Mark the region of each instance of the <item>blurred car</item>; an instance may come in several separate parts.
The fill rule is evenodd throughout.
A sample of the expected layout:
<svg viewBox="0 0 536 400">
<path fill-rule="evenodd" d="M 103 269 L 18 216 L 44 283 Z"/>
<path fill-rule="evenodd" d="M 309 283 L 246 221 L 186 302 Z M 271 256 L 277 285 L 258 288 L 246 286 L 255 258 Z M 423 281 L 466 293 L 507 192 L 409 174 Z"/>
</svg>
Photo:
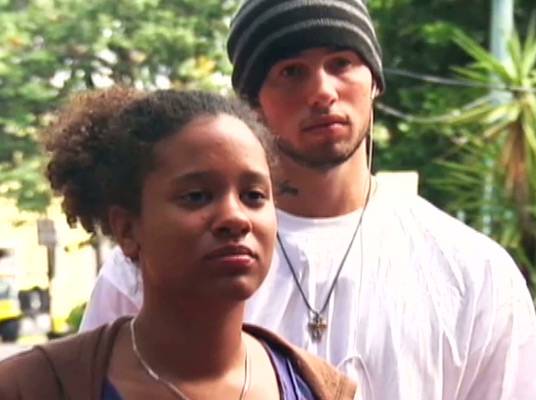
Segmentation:
<svg viewBox="0 0 536 400">
<path fill-rule="evenodd" d="M 14 280 L 8 276 L 0 275 L 0 336 L 4 342 L 13 342 L 17 340 L 19 336 L 21 321 L 23 314 L 20 305 L 20 303 Z"/>
</svg>

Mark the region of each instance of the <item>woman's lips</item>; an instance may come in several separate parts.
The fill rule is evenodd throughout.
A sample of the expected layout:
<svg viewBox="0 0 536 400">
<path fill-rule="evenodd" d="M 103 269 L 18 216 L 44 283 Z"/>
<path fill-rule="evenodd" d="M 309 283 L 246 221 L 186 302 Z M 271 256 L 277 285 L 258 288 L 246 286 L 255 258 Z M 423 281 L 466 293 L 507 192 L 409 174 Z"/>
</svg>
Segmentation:
<svg viewBox="0 0 536 400">
<path fill-rule="evenodd" d="M 253 258 L 257 255 L 248 247 L 243 245 L 227 245 L 218 248 L 214 250 L 207 254 L 206 258 L 218 258 L 232 256 L 248 256 Z"/>
<path fill-rule="evenodd" d="M 228 245 L 216 249 L 212 251 L 205 257 L 208 261 L 216 263 L 220 267 L 233 269 L 239 271 L 251 267 L 258 257 L 249 247 L 241 245 Z"/>
</svg>

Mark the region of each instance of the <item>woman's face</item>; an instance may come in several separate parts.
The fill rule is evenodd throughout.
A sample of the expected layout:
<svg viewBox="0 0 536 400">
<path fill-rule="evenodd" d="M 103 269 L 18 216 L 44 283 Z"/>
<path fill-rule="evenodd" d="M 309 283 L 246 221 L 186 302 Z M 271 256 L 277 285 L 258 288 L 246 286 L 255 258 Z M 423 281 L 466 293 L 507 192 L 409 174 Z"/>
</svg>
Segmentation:
<svg viewBox="0 0 536 400">
<path fill-rule="evenodd" d="M 143 185 L 140 215 L 134 219 L 132 232 L 137 246 L 137 254 L 144 278 L 144 289 L 147 295 L 151 289 L 185 299 L 244 300 L 253 294 L 266 276 L 271 261 L 276 229 L 276 218 L 271 189 L 270 174 L 264 149 L 246 124 L 234 117 L 224 114 L 217 116 L 199 117 L 178 132 L 155 145 L 155 167 L 146 177 Z"/>
</svg>

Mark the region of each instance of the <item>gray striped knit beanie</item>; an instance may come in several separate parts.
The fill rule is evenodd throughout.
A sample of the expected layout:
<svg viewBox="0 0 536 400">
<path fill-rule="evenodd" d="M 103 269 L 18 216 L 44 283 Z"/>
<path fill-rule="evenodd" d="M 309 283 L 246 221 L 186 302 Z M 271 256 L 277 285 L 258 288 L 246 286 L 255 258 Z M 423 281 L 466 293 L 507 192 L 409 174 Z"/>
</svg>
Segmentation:
<svg viewBox="0 0 536 400">
<path fill-rule="evenodd" d="M 256 103 L 259 91 L 270 68 L 277 62 L 304 50 L 316 47 L 348 48 L 356 51 L 371 70 L 380 93 L 384 91 L 385 85 L 382 68 L 381 51 L 368 10 L 362 0 L 245 0 L 232 21 L 230 33 L 227 44 L 227 52 L 233 66 L 232 81 L 233 87 L 238 94 L 251 103 Z"/>
</svg>

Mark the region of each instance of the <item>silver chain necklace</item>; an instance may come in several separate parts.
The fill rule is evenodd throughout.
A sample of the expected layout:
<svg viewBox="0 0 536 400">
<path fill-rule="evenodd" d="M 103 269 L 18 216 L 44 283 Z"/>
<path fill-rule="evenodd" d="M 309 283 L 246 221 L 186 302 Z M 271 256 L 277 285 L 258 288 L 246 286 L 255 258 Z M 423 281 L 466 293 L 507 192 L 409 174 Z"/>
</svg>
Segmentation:
<svg viewBox="0 0 536 400">
<path fill-rule="evenodd" d="M 311 339 L 315 342 L 321 341 L 323 334 L 327 328 L 327 320 L 322 316 L 328 305 L 343 267 L 351 249 L 360 227 L 362 223 L 363 217 L 370 198 L 372 183 L 369 175 L 368 187 L 364 205 L 357 224 L 354 230 L 348 246 L 338 267 L 325 299 L 320 309 L 314 308 L 309 301 L 299 281 L 296 270 L 291 262 L 278 231 L 277 235 L 277 239 L 286 262 L 291 272 L 294 281 L 305 304 L 310 314 L 309 319 L 308 328 Z"/>
<path fill-rule="evenodd" d="M 137 318 L 133 318 L 129 325 L 133 351 L 136 357 L 147 374 L 158 383 L 164 386 L 177 398 L 181 400 L 190 400 L 190 398 L 175 385 L 155 372 L 145 360 L 141 354 L 138 347 L 136 337 L 134 324 Z M 247 344 L 245 344 L 245 355 L 244 378 L 240 394 L 238 400 L 245 400 L 250 384 L 250 371 L 251 367 L 248 352 Z"/>
</svg>

